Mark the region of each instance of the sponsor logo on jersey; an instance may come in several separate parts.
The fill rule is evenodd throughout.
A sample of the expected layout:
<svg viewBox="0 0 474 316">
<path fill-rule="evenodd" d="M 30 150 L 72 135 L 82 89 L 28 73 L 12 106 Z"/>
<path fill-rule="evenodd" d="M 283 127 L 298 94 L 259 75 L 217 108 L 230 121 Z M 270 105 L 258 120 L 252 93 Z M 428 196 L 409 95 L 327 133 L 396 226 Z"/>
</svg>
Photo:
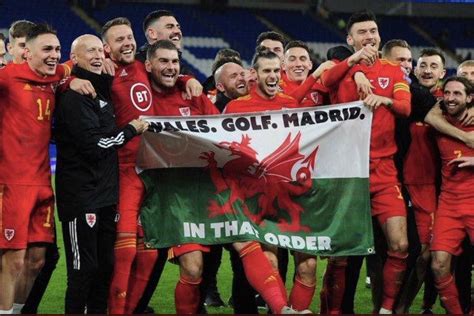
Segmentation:
<svg viewBox="0 0 474 316">
<path fill-rule="evenodd" d="M 390 79 L 387 77 L 380 77 L 378 79 L 378 83 L 379 85 L 382 89 L 386 89 L 388 86 L 390 82 Z"/>
<path fill-rule="evenodd" d="M 119 77 L 123 77 L 128 76 L 128 74 L 125 69 L 123 69 L 119 76 Z"/>
<path fill-rule="evenodd" d="M 191 116 L 191 112 L 190 107 L 180 107 L 179 110 L 181 114 L 181 116 Z"/>
<path fill-rule="evenodd" d="M 150 89 L 144 84 L 142 83 L 136 83 L 131 87 L 130 92 L 130 98 L 135 108 L 142 112 L 149 110 L 152 104 L 152 98 Z"/>
<path fill-rule="evenodd" d="M 85 216 L 87 224 L 92 228 L 96 223 L 97 217 L 96 219 L 96 214 L 92 213 L 86 213 Z"/>
<path fill-rule="evenodd" d="M 100 100 L 99 99 L 100 108 L 101 108 L 105 107 L 108 103 L 104 101 Z"/>
<path fill-rule="evenodd" d="M 15 234 L 15 230 L 13 229 L 5 229 L 4 231 L 4 235 L 7 240 L 10 241 L 12 240 Z"/>
<path fill-rule="evenodd" d="M 23 90 L 30 91 L 32 91 L 32 87 L 27 83 L 26 83 L 23 88 Z"/>
<path fill-rule="evenodd" d="M 120 218 L 120 214 L 118 213 L 116 213 L 115 217 L 115 221 L 116 223 L 119 222 Z"/>
</svg>

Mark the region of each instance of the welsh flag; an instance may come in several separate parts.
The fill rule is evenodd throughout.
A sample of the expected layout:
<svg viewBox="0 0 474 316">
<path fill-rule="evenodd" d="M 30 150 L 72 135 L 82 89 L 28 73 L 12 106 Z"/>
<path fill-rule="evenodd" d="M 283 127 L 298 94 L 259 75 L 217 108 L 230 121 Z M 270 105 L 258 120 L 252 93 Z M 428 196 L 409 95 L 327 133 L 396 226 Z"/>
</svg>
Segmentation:
<svg viewBox="0 0 474 316">
<path fill-rule="evenodd" d="M 373 239 L 370 208 L 369 183 L 369 147 L 372 114 L 359 101 L 341 105 L 244 114 L 232 114 L 219 116 L 171 117 L 145 117 L 155 131 L 143 134 L 137 165 L 146 187 L 146 197 L 141 209 L 141 221 L 144 228 L 146 241 L 154 247 L 159 248 L 188 243 L 219 244 L 250 240 L 317 255 L 364 255 L 373 253 Z M 183 108 L 182 113 L 190 113 Z"/>
</svg>

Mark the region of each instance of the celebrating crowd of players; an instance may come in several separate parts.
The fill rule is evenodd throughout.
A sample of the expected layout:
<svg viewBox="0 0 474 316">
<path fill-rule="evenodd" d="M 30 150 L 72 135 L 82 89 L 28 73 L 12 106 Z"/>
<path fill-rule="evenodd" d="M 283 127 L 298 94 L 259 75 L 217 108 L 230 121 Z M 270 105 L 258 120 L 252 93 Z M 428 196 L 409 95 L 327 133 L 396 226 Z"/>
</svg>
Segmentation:
<svg viewBox="0 0 474 316">
<path fill-rule="evenodd" d="M 176 313 L 193 314 L 201 311 L 206 290 L 214 285 L 216 260 L 209 260 L 219 248 L 196 244 L 177 245 L 167 251 L 148 248 L 144 241 L 138 212 L 146 191 L 135 169 L 140 134 L 149 128 L 148 123 L 139 119 L 140 115 L 183 116 L 254 112 L 331 104 L 362 100 L 373 112 L 370 154 L 370 187 L 372 215 L 381 237 L 377 239 L 377 264 L 368 264 L 373 283 L 374 312 L 383 314 L 406 312 L 432 267 L 435 287 L 446 310 L 450 313 L 470 312 L 470 300 L 459 299 L 458 289 L 462 296 L 470 290 L 470 246 L 464 248 L 468 264 L 457 263 L 456 274 L 469 276 L 457 286 L 453 275 L 452 259 L 463 252 L 461 245 L 466 236 L 472 241 L 474 225 L 474 194 L 468 185 L 474 181 L 474 114 L 470 108 L 474 77 L 474 60 L 459 65 L 458 74 L 443 81 L 446 72 L 444 55 L 435 49 L 422 50 L 413 72 L 411 48 L 405 40 L 389 39 L 379 53 L 381 40 L 375 17 L 368 11 L 353 13 L 347 24 L 347 45 L 328 50 L 328 60 L 317 67 L 312 63 L 308 46 L 302 41 L 285 42 L 280 33 L 266 32 L 259 36 L 251 69 L 244 69 L 238 52 L 227 48 L 219 53 L 212 68 L 213 74 L 202 87 L 181 64 L 182 31 L 172 12 L 161 10 L 151 13 L 144 19 L 143 28 L 148 42 L 138 50 L 130 22 L 122 17 L 108 21 L 103 27 L 101 37 L 83 34 L 72 43 L 70 61 L 59 65 L 61 46 L 54 30 L 47 25 L 18 20 L 10 27 L 7 49 L 13 60 L 0 70 L 0 257 L 0 313 L 35 313 L 58 259 L 54 223 L 54 200 L 50 174 L 48 150 L 53 119 L 58 152 L 56 176 L 56 202 L 63 233 L 67 267 L 66 313 L 127 314 L 144 311 L 167 259 L 179 264 L 180 275 L 175 292 Z M 261 296 L 273 313 L 308 313 L 316 288 L 317 257 L 294 251 L 296 265 L 293 286 L 288 296 L 285 286 L 284 250 L 248 241 L 229 245 L 233 271 L 233 305 L 236 313 L 256 313 L 255 291 Z M 331 257 L 328 262 L 321 291 L 321 313 L 353 313 L 354 292 L 362 258 Z M 200 157 L 214 163 L 212 154 Z M 414 232 L 410 227 L 411 218 L 416 226 Z M 4 59 L 1 42 L 0 63 Z"/>
</svg>

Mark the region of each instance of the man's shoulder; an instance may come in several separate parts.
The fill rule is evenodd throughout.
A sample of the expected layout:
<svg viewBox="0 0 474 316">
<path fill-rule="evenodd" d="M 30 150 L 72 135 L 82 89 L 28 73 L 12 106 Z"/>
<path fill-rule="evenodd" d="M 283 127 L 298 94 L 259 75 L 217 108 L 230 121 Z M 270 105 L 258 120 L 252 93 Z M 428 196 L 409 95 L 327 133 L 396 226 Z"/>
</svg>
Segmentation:
<svg viewBox="0 0 474 316">
<path fill-rule="evenodd" d="M 59 94 L 58 98 L 57 107 L 60 108 L 69 108 L 79 106 L 87 105 L 91 106 L 95 103 L 91 96 L 87 95 L 83 95 L 73 90 L 69 89 L 64 92 Z"/>
<path fill-rule="evenodd" d="M 296 99 L 289 95 L 279 92 L 281 93 L 277 93 L 276 98 L 277 102 L 286 104 L 287 105 L 294 105 L 298 104 L 298 101 Z"/>
<path fill-rule="evenodd" d="M 403 74 L 403 71 L 401 66 L 400 65 L 400 64 L 393 63 L 385 59 L 380 59 L 380 66 L 383 70 L 383 71 L 388 73 L 388 72 L 394 75 Z"/>
<path fill-rule="evenodd" d="M 246 102 L 250 100 L 252 100 L 252 96 L 249 94 L 242 96 L 229 102 L 229 104 L 232 103 L 239 103 Z"/>
<path fill-rule="evenodd" d="M 23 66 L 25 65 L 19 64 L 9 63 L 9 64 L 1 66 L 0 69 L 0 73 L 4 76 L 9 76 L 6 78 L 10 79 L 17 78 L 15 77 L 20 77 L 25 74 L 27 69 Z"/>
<path fill-rule="evenodd" d="M 282 99 L 288 100 L 292 100 L 296 101 L 296 99 L 289 95 L 282 92 L 278 92 L 280 93 L 277 93 L 277 97 L 281 98 Z"/>
</svg>

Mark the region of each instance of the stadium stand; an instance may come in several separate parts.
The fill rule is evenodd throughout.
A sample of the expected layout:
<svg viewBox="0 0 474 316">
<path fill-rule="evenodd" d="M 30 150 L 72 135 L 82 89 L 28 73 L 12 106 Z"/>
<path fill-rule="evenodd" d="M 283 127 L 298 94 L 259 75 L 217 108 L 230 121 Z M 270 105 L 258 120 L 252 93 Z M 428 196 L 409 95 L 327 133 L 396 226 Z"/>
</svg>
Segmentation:
<svg viewBox="0 0 474 316">
<path fill-rule="evenodd" d="M 338 25 L 333 21 L 345 21 L 349 13 L 331 13 L 332 20 L 326 20 L 315 11 L 246 9 L 242 8 L 221 7 L 211 10 L 207 6 L 163 3 L 112 1 L 95 8 L 91 8 L 91 2 L 86 0 L 75 1 L 97 25 L 88 26 L 87 19 L 81 18 L 71 9 L 70 1 L 62 0 L 56 1 L 50 0 L 22 2 L 11 0 L 3 0 L 0 5 L 4 17 L 0 23 L 0 30 L 7 31 L 10 22 L 19 19 L 30 19 L 34 21 L 44 21 L 50 23 L 57 28 L 61 39 L 63 60 L 68 58 L 71 41 L 80 34 L 98 32 L 100 26 L 110 19 L 119 16 L 126 16 L 132 21 L 138 47 L 145 42 L 142 26 L 143 19 L 151 10 L 164 9 L 173 11 L 182 25 L 184 37 L 183 61 L 195 74 L 200 81 L 209 75 L 214 56 L 219 48 L 230 47 L 240 52 L 245 64 L 249 63 L 254 52 L 255 40 L 259 33 L 272 29 L 280 31 L 292 39 L 305 40 L 318 56 L 325 57 L 328 48 L 345 42 L 345 33 L 342 25 Z M 378 15 L 382 39 L 405 38 L 411 45 L 415 57 L 422 48 L 438 45 L 447 51 L 447 69 L 454 69 L 461 60 L 473 57 L 474 51 L 472 20 L 468 19 L 442 18 L 383 15 Z"/>
<path fill-rule="evenodd" d="M 0 21 L 0 29 L 8 30 L 10 23 L 16 20 L 25 19 L 37 22 L 46 22 L 52 25 L 57 31 L 62 47 L 62 61 L 69 60 L 70 45 L 75 38 L 82 34 L 89 33 L 94 33 L 96 32 L 72 11 L 68 1 L 64 0 L 20 1 L 8 0 L 4 0 L 0 2 L 0 10 L 2 17 Z"/>
</svg>

